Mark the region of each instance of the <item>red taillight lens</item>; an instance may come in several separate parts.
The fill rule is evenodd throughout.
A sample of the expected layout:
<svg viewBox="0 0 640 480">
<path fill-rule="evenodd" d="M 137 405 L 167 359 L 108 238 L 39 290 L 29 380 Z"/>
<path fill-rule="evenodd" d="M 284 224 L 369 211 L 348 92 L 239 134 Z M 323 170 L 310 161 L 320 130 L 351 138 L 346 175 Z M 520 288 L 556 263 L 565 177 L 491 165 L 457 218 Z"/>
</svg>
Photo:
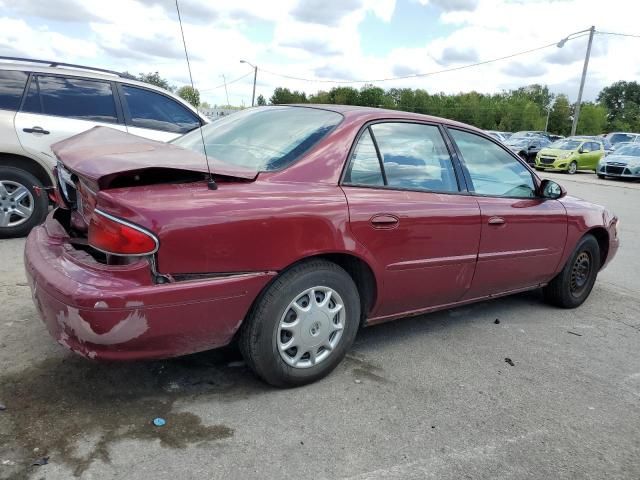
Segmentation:
<svg viewBox="0 0 640 480">
<path fill-rule="evenodd" d="M 157 249 L 158 245 L 156 239 L 142 228 L 106 214 L 95 209 L 90 222 L 88 233 L 88 241 L 91 246 L 107 253 L 118 255 L 146 255 L 154 253 Z"/>
</svg>

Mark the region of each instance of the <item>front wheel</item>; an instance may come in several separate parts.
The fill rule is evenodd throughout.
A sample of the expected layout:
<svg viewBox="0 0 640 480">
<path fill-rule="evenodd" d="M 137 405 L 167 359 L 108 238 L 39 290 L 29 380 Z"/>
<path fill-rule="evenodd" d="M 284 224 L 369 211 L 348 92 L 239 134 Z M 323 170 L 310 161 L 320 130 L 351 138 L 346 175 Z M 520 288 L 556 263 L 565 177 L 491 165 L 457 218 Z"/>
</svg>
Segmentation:
<svg viewBox="0 0 640 480">
<path fill-rule="evenodd" d="M 600 266 L 600 249 L 597 240 L 590 234 L 582 238 L 562 270 L 543 290 L 545 300 L 552 305 L 564 308 L 575 308 L 581 305 L 588 297 L 594 285 Z"/>
<path fill-rule="evenodd" d="M 27 235 L 32 228 L 42 222 L 46 216 L 48 209 L 48 199 L 41 182 L 31 174 L 21 169 L 2 166 L 0 170 L 0 238 L 18 237 Z M 41 189 L 38 195 L 37 189 Z"/>
<path fill-rule="evenodd" d="M 600 179 L 605 179 L 605 175 L 599 174 L 598 172 L 597 177 Z"/>
<path fill-rule="evenodd" d="M 339 364 L 354 341 L 360 322 L 360 300 L 357 288 L 349 274 L 336 264 L 323 260 L 313 260 L 294 267 L 284 273 L 272 283 L 257 301 L 242 327 L 239 342 L 240 348 L 249 367 L 266 382 L 279 387 L 299 386 L 313 382 L 327 375 Z"/>
<path fill-rule="evenodd" d="M 569 165 L 567 171 L 567 173 L 571 174 L 575 174 L 577 171 L 578 170 L 577 163 L 576 161 L 572 161 Z"/>
</svg>

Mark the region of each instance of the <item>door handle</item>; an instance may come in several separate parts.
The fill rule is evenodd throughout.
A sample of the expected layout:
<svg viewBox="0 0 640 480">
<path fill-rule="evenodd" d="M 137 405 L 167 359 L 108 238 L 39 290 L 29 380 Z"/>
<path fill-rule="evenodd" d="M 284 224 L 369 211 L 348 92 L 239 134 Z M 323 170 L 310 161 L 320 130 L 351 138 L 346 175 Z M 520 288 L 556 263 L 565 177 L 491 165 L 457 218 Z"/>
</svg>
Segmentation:
<svg viewBox="0 0 640 480">
<path fill-rule="evenodd" d="M 399 219 L 393 215 L 385 214 L 378 214 L 380 215 L 375 215 L 371 218 L 370 223 L 376 228 L 392 228 L 398 225 Z"/>
<path fill-rule="evenodd" d="M 491 225 L 501 225 L 505 224 L 505 219 L 501 217 L 497 216 L 495 216 L 490 218 L 489 217 L 488 224 Z"/>
<path fill-rule="evenodd" d="M 23 132 L 28 133 L 38 133 L 46 135 L 50 134 L 50 132 L 38 126 L 35 126 L 31 128 L 23 128 Z"/>
</svg>

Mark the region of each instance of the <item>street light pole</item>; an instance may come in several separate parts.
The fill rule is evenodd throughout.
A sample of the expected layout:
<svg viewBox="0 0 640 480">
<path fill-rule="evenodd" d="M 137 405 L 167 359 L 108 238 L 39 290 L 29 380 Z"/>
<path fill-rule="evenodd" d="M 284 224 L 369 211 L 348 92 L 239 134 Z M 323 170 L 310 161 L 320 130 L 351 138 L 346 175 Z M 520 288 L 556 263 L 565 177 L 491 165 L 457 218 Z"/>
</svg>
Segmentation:
<svg viewBox="0 0 640 480">
<path fill-rule="evenodd" d="M 256 84 L 258 67 L 245 60 L 240 60 L 240 63 L 245 63 L 249 65 L 254 68 L 253 92 L 252 95 L 252 107 L 254 106 L 255 102 L 255 96 Z"/>
<path fill-rule="evenodd" d="M 571 134 L 573 137 L 576 133 L 581 106 L 582 96 L 589 62 L 593 39 L 595 31 L 595 26 L 592 26 L 589 30 L 589 37 L 587 49 L 584 63 L 579 91 L 571 130 Z"/>
<path fill-rule="evenodd" d="M 588 29 L 573 33 L 561 40 L 556 46 L 561 49 L 572 36 L 582 33 L 589 32 L 589 39 L 584 63 L 580 86 L 573 119 L 571 131 L 571 136 L 575 135 L 578 123 L 581 105 L 582 97 L 590 56 L 593 38 L 595 31 L 595 26 L 592 26 Z"/>
</svg>

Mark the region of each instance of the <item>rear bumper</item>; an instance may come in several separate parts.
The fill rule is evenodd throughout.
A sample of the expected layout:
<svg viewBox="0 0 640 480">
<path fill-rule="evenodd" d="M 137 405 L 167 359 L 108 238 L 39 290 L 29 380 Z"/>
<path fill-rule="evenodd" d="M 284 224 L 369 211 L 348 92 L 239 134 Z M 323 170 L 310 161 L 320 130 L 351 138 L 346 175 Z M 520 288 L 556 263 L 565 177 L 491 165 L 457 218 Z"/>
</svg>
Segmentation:
<svg viewBox="0 0 640 480">
<path fill-rule="evenodd" d="M 73 247 L 61 225 L 50 214 L 44 225 L 34 228 L 27 239 L 25 250 L 25 269 L 36 307 L 50 334 L 63 346 L 83 356 L 108 360 L 128 360 L 172 357 L 223 346 L 230 342 L 257 295 L 276 272 L 264 272 L 156 285 L 152 283 L 149 266 L 146 258 L 128 266 L 110 266 L 99 263 L 86 253 Z"/>
</svg>

